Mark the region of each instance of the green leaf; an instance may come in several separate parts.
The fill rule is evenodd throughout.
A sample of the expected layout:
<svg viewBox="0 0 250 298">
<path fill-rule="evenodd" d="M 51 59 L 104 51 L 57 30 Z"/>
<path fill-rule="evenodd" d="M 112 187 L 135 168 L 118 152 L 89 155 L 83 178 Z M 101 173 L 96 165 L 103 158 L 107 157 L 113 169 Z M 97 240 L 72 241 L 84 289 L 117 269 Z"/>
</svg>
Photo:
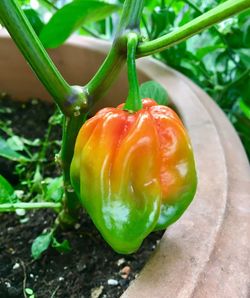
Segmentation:
<svg viewBox="0 0 250 298">
<path fill-rule="evenodd" d="M 237 49 L 239 50 L 235 50 L 238 54 L 239 55 L 241 60 L 245 65 L 248 68 L 250 68 L 250 49 Z"/>
<path fill-rule="evenodd" d="M 154 0 L 145 0 L 145 6 L 151 9 L 153 9 L 156 5 L 160 4 L 158 2 L 160 1 Z"/>
<path fill-rule="evenodd" d="M 237 84 L 235 87 L 242 98 L 247 105 L 250 106 L 250 86 L 249 82 L 250 78 L 250 73 L 249 75 L 239 82 Z"/>
<path fill-rule="evenodd" d="M 38 165 L 37 165 L 34 176 L 32 181 L 33 183 L 31 190 L 31 192 L 42 193 L 42 188 L 43 190 L 42 184 L 42 182 L 41 184 L 43 178 L 40 170 L 40 166 Z"/>
<path fill-rule="evenodd" d="M 32 245 L 31 250 L 32 256 L 34 259 L 38 259 L 41 255 L 43 252 L 47 250 L 51 242 L 53 237 L 53 233 L 51 231 L 44 234 L 39 235 L 33 242 Z"/>
<path fill-rule="evenodd" d="M 32 295 L 33 294 L 33 290 L 30 288 L 25 288 L 25 292 L 29 295 Z"/>
<path fill-rule="evenodd" d="M 71 250 L 71 248 L 68 240 L 65 240 L 62 242 L 61 243 L 57 241 L 55 237 L 53 237 L 52 243 L 52 247 L 56 249 L 57 251 L 61 253 L 62 252 L 67 252 Z"/>
<path fill-rule="evenodd" d="M 63 182 L 63 177 L 58 177 L 56 178 L 48 178 L 44 181 L 48 184 L 45 191 L 45 199 L 49 201 L 52 201 L 57 202 L 61 201 L 64 193 Z"/>
<path fill-rule="evenodd" d="M 11 195 L 12 197 L 14 190 L 10 183 L 1 175 L 0 176 L 0 202 L 1 204 L 10 202 L 9 201 Z"/>
<path fill-rule="evenodd" d="M 250 19 L 249 17 L 248 22 L 247 20 L 243 26 L 242 31 L 243 29 L 243 42 L 245 47 L 249 48 L 250 42 Z"/>
<path fill-rule="evenodd" d="M 34 9 L 28 8 L 24 8 L 23 10 L 25 14 L 33 28 L 37 35 L 40 33 L 44 25 L 44 24 L 41 20 L 38 14 Z"/>
<path fill-rule="evenodd" d="M 167 29 L 173 24 L 175 17 L 174 11 L 166 8 L 163 9 L 159 7 L 156 7 L 152 13 L 151 17 L 153 26 L 151 35 L 153 39 L 156 38 L 166 32 Z"/>
<path fill-rule="evenodd" d="M 62 125 L 63 121 L 63 114 L 59 111 L 58 111 L 55 113 L 50 117 L 48 122 L 50 123 L 48 124 L 55 125 Z"/>
<path fill-rule="evenodd" d="M 15 135 L 7 139 L 7 141 L 6 141 L 10 148 L 15 151 L 22 151 L 24 148 L 24 144 L 21 138 Z"/>
<path fill-rule="evenodd" d="M 24 156 L 12 149 L 9 145 L 4 139 L 0 137 L 0 156 L 14 161 L 26 161 L 30 160 L 28 158 Z"/>
<path fill-rule="evenodd" d="M 111 14 L 119 9 L 119 6 L 102 1 L 76 0 L 64 6 L 55 13 L 47 24 L 43 28 L 41 32 L 39 37 L 43 44 L 47 48 L 53 48 L 57 47 L 63 43 L 69 36 L 83 24 L 90 22 L 94 22 L 105 18 Z"/>
<path fill-rule="evenodd" d="M 154 81 L 150 81 L 143 83 L 140 87 L 140 94 L 142 99 L 145 98 L 150 98 L 155 100 L 158 104 L 163 105 L 167 105 L 169 101 L 167 92 L 166 91 L 160 84 Z"/>
<path fill-rule="evenodd" d="M 202 59 L 203 58 L 210 53 L 215 51 L 220 48 L 224 49 L 226 47 L 222 44 L 216 44 L 218 45 L 213 45 L 200 48 L 197 50 L 196 55 L 198 59 Z"/>
<path fill-rule="evenodd" d="M 244 115 L 250 120 L 250 107 L 241 99 L 239 102 L 239 107 Z"/>
<path fill-rule="evenodd" d="M 38 138 L 30 140 L 22 137 L 21 139 L 24 144 L 27 145 L 34 147 L 40 146 L 41 144 L 41 140 Z"/>
<path fill-rule="evenodd" d="M 243 31 L 238 28 L 232 28 L 230 33 L 229 31 L 229 33 L 225 35 L 225 38 L 228 44 L 231 48 L 236 48 L 234 49 L 242 48 L 244 47 L 244 43 L 243 39 L 244 35 Z"/>
<path fill-rule="evenodd" d="M 250 119 L 244 116 L 241 111 L 239 111 L 234 114 L 233 121 L 232 121 L 239 135 L 247 153 L 249 160 L 250 158 L 250 137 L 249 133 L 250 129 Z"/>
<path fill-rule="evenodd" d="M 226 69 L 228 61 L 228 56 L 226 52 L 227 51 L 222 51 L 224 52 L 219 53 L 216 58 L 215 63 L 216 70 L 219 72 L 223 72 L 224 73 Z"/>
</svg>

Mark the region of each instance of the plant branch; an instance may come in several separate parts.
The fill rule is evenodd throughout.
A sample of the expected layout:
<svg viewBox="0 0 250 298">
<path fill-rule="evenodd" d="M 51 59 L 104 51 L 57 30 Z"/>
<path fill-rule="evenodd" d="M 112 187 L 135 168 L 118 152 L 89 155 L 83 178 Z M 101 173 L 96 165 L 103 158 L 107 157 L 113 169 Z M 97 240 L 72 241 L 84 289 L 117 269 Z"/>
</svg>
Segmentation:
<svg viewBox="0 0 250 298">
<path fill-rule="evenodd" d="M 46 208 L 57 209 L 61 208 L 61 203 L 47 202 L 19 202 L 17 203 L 8 203 L 0 204 L 0 212 L 12 212 L 17 210 L 18 209 L 23 209 L 27 210 L 36 209 Z"/>
<path fill-rule="evenodd" d="M 141 109 L 142 109 L 142 102 L 140 96 L 139 88 L 139 84 L 136 69 L 136 65 L 135 58 L 136 50 L 138 43 L 138 35 L 135 33 L 130 33 L 128 34 L 127 47 L 127 70 L 128 74 L 129 90 L 128 96 L 126 102 L 124 106 L 124 110 L 127 110 L 131 112 L 135 112 Z"/>
<path fill-rule="evenodd" d="M 85 119 L 82 115 L 77 115 L 79 116 L 68 118 L 70 117 L 64 117 L 63 130 L 63 136 L 61 154 L 61 164 L 63 172 L 64 187 L 65 195 L 63 201 L 64 207 L 62 211 L 59 215 L 59 219 L 61 223 L 65 223 L 69 224 L 73 223 L 77 216 L 79 212 L 80 201 L 79 201 L 75 192 L 71 185 L 70 176 L 70 167 L 72 159 L 74 152 L 74 146 L 76 138 L 81 127 Z"/>
<path fill-rule="evenodd" d="M 139 32 L 140 21 L 142 13 L 144 6 L 144 0 L 126 0 L 124 3 L 122 16 L 119 24 L 117 32 L 116 37 L 123 35 L 125 31 L 137 31 Z"/>
<path fill-rule="evenodd" d="M 16 0 L 0 0 L 0 14 L 2 22 L 9 32 L 18 47 L 40 80 L 56 102 L 63 113 L 67 115 L 73 114 L 75 106 L 85 107 L 87 103 L 84 91 L 69 85 L 64 79 L 54 64 L 45 50 L 36 34 Z"/>
<path fill-rule="evenodd" d="M 121 18 L 116 35 L 116 36 L 110 51 L 107 57 L 95 75 L 86 86 L 85 90 L 86 90 L 91 105 L 93 105 L 108 89 L 115 80 L 122 67 L 123 67 L 126 61 L 127 45 L 127 36 L 128 32 L 135 31 L 139 32 L 139 28 L 140 20 L 144 4 L 144 0 L 126 0 L 123 9 Z"/>
<path fill-rule="evenodd" d="M 211 10 L 196 18 L 188 23 L 169 33 L 163 36 L 152 41 L 145 42 L 138 46 L 137 55 L 138 57 L 142 57 L 162 51 L 173 45 L 177 44 L 198 33 L 205 29 L 210 27 L 221 21 L 250 7 L 250 3 L 249 0 L 228 0 Z"/>
<path fill-rule="evenodd" d="M 104 94 L 115 80 L 117 77 L 121 69 L 124 65 L 127 58 L 120 54 L 118 49 L 117 46 L 112 46 L 112 47 L 108 55 L 99 69 L 92 79 L 91 79 L 85 87 L 85 89 L 88 95 L 89 101 L 90 106 L 94 105 Z"/>
</svg>

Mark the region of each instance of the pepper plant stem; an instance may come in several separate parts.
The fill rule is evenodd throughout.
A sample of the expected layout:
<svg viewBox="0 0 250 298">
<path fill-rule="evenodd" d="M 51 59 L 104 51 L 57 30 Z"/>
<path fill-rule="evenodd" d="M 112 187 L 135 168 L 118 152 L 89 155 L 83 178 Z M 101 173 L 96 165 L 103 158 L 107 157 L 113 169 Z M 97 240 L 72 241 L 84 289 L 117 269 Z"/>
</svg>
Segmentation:
<svg viewBox="0 0 250 298">
<path fill-rule="evenodd" d="M 72 117 L 65 117 L 63 125 L 63 137 L 61 153 L 61 165 L 63 170 L 64 188 L 65 193 L 63 201 L 63 209 L 59 215 L 59 219 L 61 223 L 69 225 L 73 223 L 77 218 L 79 212 L 80 202 L 77 197 L 71 185 L 70 176 L 70 167 L 74 152 L 74 146 L 75 142 L 78 132 L 82 125 L 85 119 L 85 117 L 79 114 L 78 116 Z"/>
<path fill-rule="evenodd" d="M 17 210 L 18 209 L 23 209 L 27 210 L 36 209 L 47 208 L 58 209 L 61 207 L 61 203 L 47 202 L 28 202 L 30 203 L 23 202 L 20 202 L 16 203 L 8 203 L 0 204 L 0 212 L 12 212 Z"/>
<path fill-rule="evenodd" d="M 138 31 L 139 33 L 139 29 L 140 21 L 144 5 L 144 0 L 126 0 L 124 3 L 123 12 L 121 18 L 116 35 L 117 37 L 121 36 L 124 32 L 125 31 Z"/>
<path fill-rule="evenodd" d="M 91 104 L 94 104 L 108 89 L 117 77 L 121 69 L 124 65 L 126 61 L 127 43 L 127 36 L 128 32 L 134 31 L 139 32 L 139 28 L 140 20 L 142 12 L 144 5 L 144 0 L 126 0 L 124 3 L 121 19 L 118 28 L 115 39 L 107 57 L 93 78 L 89 82 L 86 86 L 86 90 Z"/>
<path fill-rule="evenodd" d="M 123 55 L 120 54 L 118 49 L 117 46 L 112 46 L 111 50 L 110 50 L 108 55 L 99 69 L 92 79 L 89 81 L 85 88 L 87 95 L 89 99 L 89 105 L 92 105 L 98 101 L 105 93 L 116 79 L 122 67 L 124 66 L 126 59 Z"/>
<path fill-rule="evenodd" d="M 175 30 L 163 36 L 151 41 L 145 42 L 139 45 L 137 51 L 137 58 L 160 52 L 168 48 L 169 47 L 179 43 L 184 40 L 208 28 L 221 21 L 250 7 L 250 0 L 229 0 L 214 8 Z"/>
<path fill-rule="evenodd" d="M 74 87 L 71 87 L 64 79 L 50 58 L 23 12 L 16 0 L 0 0 L 0 14 L 2 22 L 9 32 L 18 47 L 40 80 L 58 105 L 61 110 L 64 114 L 70 114 L 72 111 L 72 105 L 77 102 L 79 96 L 79 105 L 86 105 L 85 95 L 83 91 L 78 94 L 79 90 L 76 92 Z"/>
<path fill-rule="evenodd" d="M 138 43 L 138 35 L 135 33 L 129 33 L 127 37 L 127 66 L 128 76 L 129 88 L 128 97 L 124 106 L 124 109 L 133 112 L 135 112 L 143 108 L 142 102 L 140 97 L 139 86 L 138 77 L 137 79 L 136 65 L 135 58 L 136 50 Z"/>
</svg>

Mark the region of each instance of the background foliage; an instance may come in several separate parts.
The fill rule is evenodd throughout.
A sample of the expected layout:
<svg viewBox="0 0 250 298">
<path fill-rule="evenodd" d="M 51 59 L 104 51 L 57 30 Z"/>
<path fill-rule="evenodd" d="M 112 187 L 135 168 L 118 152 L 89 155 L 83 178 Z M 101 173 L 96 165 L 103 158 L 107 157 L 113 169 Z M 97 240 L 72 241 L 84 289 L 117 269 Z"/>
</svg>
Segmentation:
<svg viewBox="0 0 250 298">
<path fill-rule="evenodd" d="M 250 11 L 248 10 L 215 26 L 208 30 L 156 55 L 155 57 L 186 75 L 205 90 L 219 105 L 227 115 L 237 130 L 249 157 L 250 157 L 250 29 Z M 46 48 L 59 46 L 74 32 L 85 35 L 89 35 L 104 39 L 113 40 L 115 29 L 119 19 L 120 7 L 124 1 L 120 0 L 44 0 L 19 0 L 25 12 Z M 224 1 L 218 0 L 146 0 L 142 23 L 142 32 L 146 39 L 154 39 L 184 24 Z"/>
</svg>

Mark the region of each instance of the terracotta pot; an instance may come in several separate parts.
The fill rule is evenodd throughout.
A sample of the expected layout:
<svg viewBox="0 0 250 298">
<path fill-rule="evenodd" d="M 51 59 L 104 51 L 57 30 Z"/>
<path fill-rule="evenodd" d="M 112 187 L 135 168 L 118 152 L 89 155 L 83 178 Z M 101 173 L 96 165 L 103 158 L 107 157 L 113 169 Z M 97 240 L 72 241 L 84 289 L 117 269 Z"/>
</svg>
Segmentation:
<svg viewBox="0 0 250 298">
<path fill-rule="evenodd" d="M 141 81 L 155 80 L 161 83 L 165 87 L 183 119 L 189 132 L 194 148 L 199 180 L 197 194 L 193 202 L 181 219 L 166 231 L 156 250 L 136 280 L 121 297 L 125 298 L 202 297 L 249 297 L 250 263 L 250 175 L 248 161 L 241 143 L 235 131 L 223 113 L 207 94 L 181 74 L 152 59 L 142 59 L 137 62 Z M 110 44 L 106 42 L 90 38 L 75 37 L 58 49 L 49 52 L 66 79 L 73 84 L 84 84 L 91 77 L 105 57 Z M 31 71 L 11 40 L 5 32 L 0 33 L 0 90 L 9 93 L 15 98 L 22 100 L 32 97 L 37 97 L 50 101 L 50 97 Z M 117 82 L 105 98 L 99 105 L 116 105 L 126 97 L 127 91 L 126 74 L 122 73 Z"/>
</svg>

